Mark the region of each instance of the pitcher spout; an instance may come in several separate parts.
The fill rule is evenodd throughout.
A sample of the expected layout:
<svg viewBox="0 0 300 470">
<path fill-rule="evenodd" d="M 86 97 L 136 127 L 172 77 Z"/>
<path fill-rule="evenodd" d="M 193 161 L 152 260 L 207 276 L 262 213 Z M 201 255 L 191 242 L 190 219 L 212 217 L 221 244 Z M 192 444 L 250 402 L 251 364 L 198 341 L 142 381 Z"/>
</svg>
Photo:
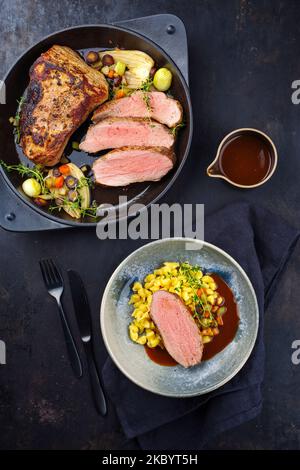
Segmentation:
<svg viewBox="0 0 300 470">
<path fill-rule="evenodd" d="M 211 177 L 221 177 L 222 175 L 219 164 L 218 159 L 215 159 L 207 168 L 207 175 Z"/>
</svg>

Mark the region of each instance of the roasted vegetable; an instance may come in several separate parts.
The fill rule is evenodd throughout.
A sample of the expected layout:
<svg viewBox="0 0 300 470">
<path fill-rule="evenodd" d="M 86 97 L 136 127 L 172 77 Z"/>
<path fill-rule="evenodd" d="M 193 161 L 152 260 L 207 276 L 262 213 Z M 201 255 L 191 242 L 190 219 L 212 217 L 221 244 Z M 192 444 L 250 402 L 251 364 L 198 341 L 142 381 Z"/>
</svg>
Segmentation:
<svg viewBox="0 0 300 470">
<path fill-rule="evenodd" d="M 172 74 L 168 69 L 164 68 L 159 68 L 154 75 L 153 82 L 154 87 L 158 90 L 161 91 L 166 91 L 170 88 L 172 80 Z"/>
<path fill-rule="evenodd" d="M 126 64 L 124 62 L 118 61 L 116 64 L 114 69 L 117 74 L 121 76 L 123 76 L 126 70 Z"/>
<path fill-rule="evenodd" d="M 58 177 L 61 176 L 61 172 L 60 172 L 59 168 L 54 168 L 52 174 L 54 177 Z"/>
<path fill-rule="evenodd" d="M 72 178 L 72 184 L 76 185 L 69 189 L 77 188 L 76 189 L 77 196 L 76 200 L 76 204 L 81 205 L 78 209 L 69 198 L 69 194 L 66 190 L 67 198 L 61 195 L 59 189 L 55 188 L 51 188 L 50 191 L 56 203 L 59 199 L 62 204 L 56 204 L 62 206 L 65 211 L 72 217 L 77 219 L 81 218 L 82 213 L 82 209 L 89 209 L 91 202 L 90 189 L 88 184 L 82 184 L 82 182 L 86 182 L 86 179 L 81 169 L 72 163 L 69 163 L 68 166 L 70 170 L 70 174 L 64 180 L 65 184 L 64 188 L 67 187 L 67 179 L 70 185 Z M 53 170 L 50 170 L 48 177 L 52 177 Z"/>
<path fill-rule="evenodd" d="M 59 167 L 59 170 L 62 175 L 66 176 L 70 174 L 70 168 L 68 164 L 64 164 Z"/>
<path fill-rule="evenodd" d="M 66 177 L 65 182 L 66 186 L 70 189 L 74 189 L 78 184 L 78 179 L 72 175 L 70 175 Z"/>
<path fill-rule="evenodd" d="M 100 70 L 101 69 L 103 65 L 101 60 L 98 60 L 98 61 L 92 64 L 90 64 L 91 67 L 97 70 Z"/>
<path fill-rule="evenodd" d="M 47 189 L 50 189 L 54 187 L 55 185 L 55 178 L 51 176 L 49 176 L 45 178 L 45 185 Z"/>
<path fill-rule="evenodd" d="M 115 98 L 118 99 L 123 98 L 126 94 L 124 90 L 122 89 L 119 90 L 118 89 L 115 95 Z"/>
<path fill-rule="evenodd" d="M 27 196 L 35 198 L 40 195 L 41 191 L 41 186 L 37 180 L 33 178 L 29 178 L 24 181 L 22 185 L 22 188 L 24 192 Z"/>
<path fill-rule="evenodd" d="M 122 79 L 122 77 L 120 76 L 118 76 L 114 78 L 114 86 L 119 87 L 117 86 L 121 85 Z"/>
<path fill-rule="evenodd" d="M 120 62 L 126 65 L 127 69 L 124 74 L 127 84 L 128 88 L 135 89 L 140 88 L 145 81 L 149 78 L 150 72 L 154 64 L 153 59 L 147 54 L 141 51 L 135 50 L 113 50 L 109 51 L 100 52 L 100 56 L 104 65 L 109 65 L 104 63 L 104 59 L 105 55 L 109 55 L 113 57 L 114 62 Z"/>
<path fill-rule="evenodd" d="M 110 70 L 108 66 L 103 66 L 101 70 L 102 73 L 106 76 L 108 76 L 108 74 Z"/>
<path fill-rule="evenodd" d="M 64 176 L 62 175 L 60 176 L 59 176 L 55 179 L 55 183 L 54 184 L 55 188 L 62 188 L 64 184 Z"/>
<path fill-rule="evenodd" d="M 68 191 L 68 200 L 72 202 L 76 202 L 74 201 L 78 200 L 78 192 L 75 190 L 73 189 Z"/>
<path fill-rule="evenodd" d="M 35 204 L 39 206 L 39 207 L 43 207 L 47 206 L 48 203 L 46 202 L 48 201 L 43 198 L 39 197 L 37 198 L 36 198 L 33 200 Z"/>
</svg>

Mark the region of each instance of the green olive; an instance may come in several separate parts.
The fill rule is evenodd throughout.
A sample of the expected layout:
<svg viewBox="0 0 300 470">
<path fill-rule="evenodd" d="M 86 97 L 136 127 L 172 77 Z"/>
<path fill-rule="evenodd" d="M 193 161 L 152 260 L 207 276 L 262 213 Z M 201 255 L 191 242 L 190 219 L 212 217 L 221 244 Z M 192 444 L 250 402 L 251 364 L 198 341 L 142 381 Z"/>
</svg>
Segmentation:
<svg viewBox="0 0 300 470">
<path fill-rule="evenodd" d="M 40 195 L 41 191 L 41 186 L 38 181 L 33 178 L 29 178 L 24 181 L 22 185 L 22 188 L 24 192 L 27 196 L 35 198 Z"/>
<path fill-rule="evenodd" d="M 166 91 L 170 88 L 172 81 L 172 74 L 168 69 L 164 68 L 159 68 L 154 75 L 153 82 L 155 88 L 160 91 Z"/>
</svg>

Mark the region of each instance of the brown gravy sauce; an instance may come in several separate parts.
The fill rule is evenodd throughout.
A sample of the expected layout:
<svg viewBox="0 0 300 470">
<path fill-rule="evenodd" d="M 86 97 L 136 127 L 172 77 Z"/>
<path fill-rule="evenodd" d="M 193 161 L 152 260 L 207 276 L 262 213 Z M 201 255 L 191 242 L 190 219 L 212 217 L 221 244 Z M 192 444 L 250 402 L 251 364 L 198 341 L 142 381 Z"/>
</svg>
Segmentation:
<svg viewBox="0 0 300 470">
<path fill-rule="evenodd" d="M 211 173 L 219 172 L 235 183 L 247 186 L 257 184 L 264 180 L 271 170 L 273 161 L 273 153 L 271 145 L 261 136 L 249 132 L 234 136 L 225 143 L 221 150 L 215 171 L 212 168 Z"/>
<path fill-rule="evenodd" d="M 154 362 L 162 366 L 173 366 L 177 365 L 177 363 L 169 354 L 166 350 L 167 349 L 161 349 L 159 346 L 155 348 L 149 348 L 146 344 L 145 349 L 145 350 L 150 359 Z"/>
<path fill-rule="evenodd" d="M 224 325 L 220 327 L 220 332 L 211 342 L 204 345 L 204 348 L 202 360 L 208 360 L 224 349 L 234 338 L 238 328 L 239 318 L 237 305 L 233 294 L 231 290 L 224 280 L 218 274 L 210 274 L 213 278 L 218 286 L 217 290 L 220 295 L 225 298 L 225 303 L 227 310 L 223 317 Z M 175 366 L 177 363 L 169 354 L 165 349 L 161 349 L 160 347 L 152 348 L 145 346 L 145 350 L 149 358 L 154 362 L 162 366 Z"/>
</svg>

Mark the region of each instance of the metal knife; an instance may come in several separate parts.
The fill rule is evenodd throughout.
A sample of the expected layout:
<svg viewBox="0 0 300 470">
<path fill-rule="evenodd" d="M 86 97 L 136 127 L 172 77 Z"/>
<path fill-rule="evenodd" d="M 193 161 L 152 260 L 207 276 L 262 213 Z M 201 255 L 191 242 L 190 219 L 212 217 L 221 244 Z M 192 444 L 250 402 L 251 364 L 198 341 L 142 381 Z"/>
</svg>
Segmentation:
<svg viewBox="0 0 300 470">
<path fill-rule="evenodd" d="M 97 411 L 102 415 L 105 416 L 107 412 L 107 407 L 106 400 L 101 382 L 100 376 L 97 369 L 92 340 L 92 325 L 90 308 L 85 288 L 82 280 L 80 276 L 76 271 L 68 270 L 68 274 L 71 290 L 74 308 L 82 341 L 84 345 L 88 364 L 91 386 L 94 400 Z"/>
</svg>

